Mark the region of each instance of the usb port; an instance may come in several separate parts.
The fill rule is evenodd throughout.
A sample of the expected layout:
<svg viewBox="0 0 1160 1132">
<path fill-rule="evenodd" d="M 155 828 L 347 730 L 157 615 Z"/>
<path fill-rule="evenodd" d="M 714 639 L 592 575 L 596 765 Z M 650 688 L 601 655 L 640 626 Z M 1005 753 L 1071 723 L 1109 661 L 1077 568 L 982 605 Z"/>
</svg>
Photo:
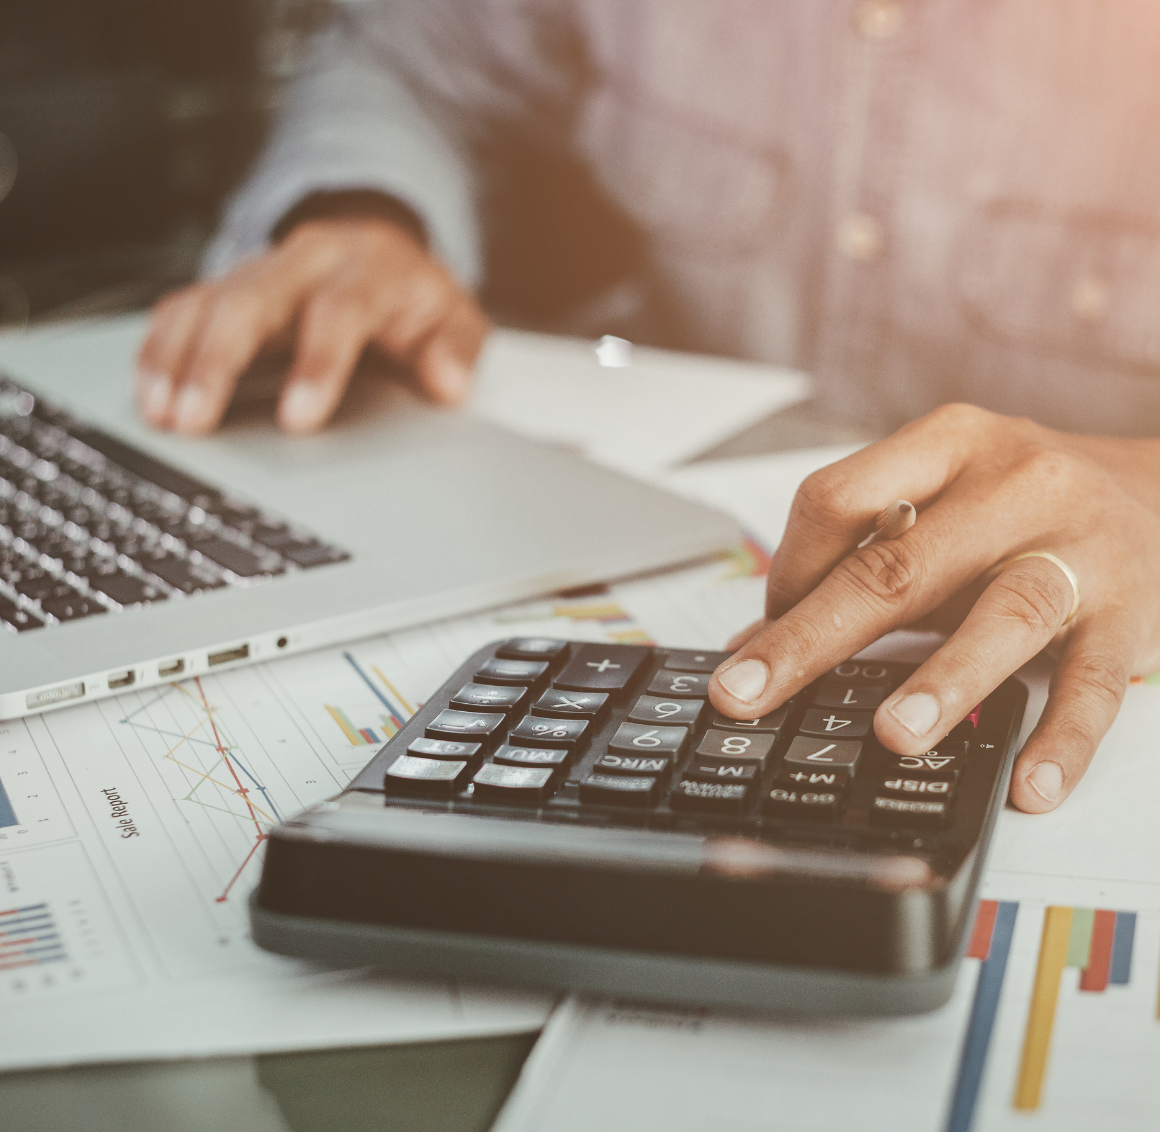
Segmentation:
<svg viewBox="0 0 1160 1132">
<path fill-rule="evenodd" d="M 208 655 L 207 660 L 209 667 L 249 658 L 250 649 L 248 643 L 240 646 Z"/>
<path fill-rule="evenodd" d="M 134 684 L 136 679 L 136 674 L 134 670 L 129 670 L 109 677 L 108 686 L 110 690 L 114 690 L 130 686 Z"/>
<path fill-rule="evenodd" d="M 185 660 L 168 660 L 163 664 L 157 665 L 157 673 L 163 680 L 170 676 L 180 676 L 185 670 Z"/>
</svg>

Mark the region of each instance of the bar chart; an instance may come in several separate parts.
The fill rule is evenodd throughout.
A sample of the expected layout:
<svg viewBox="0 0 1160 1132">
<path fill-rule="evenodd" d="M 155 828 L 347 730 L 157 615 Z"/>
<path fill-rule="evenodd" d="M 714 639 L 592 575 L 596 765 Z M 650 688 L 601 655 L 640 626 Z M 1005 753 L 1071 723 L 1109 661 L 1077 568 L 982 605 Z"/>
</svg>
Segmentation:
<svg viewBox="0 0 1160 1132">
<path fill-rule="evenodd" d="M 352 746 L 377 746 L 393 737 L 415 710 L 378 666 L 369 666 L 374 680 L 349 652 L 343 652 L 344 660 L 377 700 L 380 708 L 375 726 L 357 726 L 341 707 L 327 703 L 325 708 Z"/>
<path fill-rule="evenodd" d="M 15 811 L 4 784 L 3 779 L 0 779 L 0 829 L 15 827 L 19 824 Z"/>
<path fill-rule="evenodd" d="M 49 906 L 42 902 L 0 910 L 0 973 L 68 960 L 68 955 Z"/>
</svg>

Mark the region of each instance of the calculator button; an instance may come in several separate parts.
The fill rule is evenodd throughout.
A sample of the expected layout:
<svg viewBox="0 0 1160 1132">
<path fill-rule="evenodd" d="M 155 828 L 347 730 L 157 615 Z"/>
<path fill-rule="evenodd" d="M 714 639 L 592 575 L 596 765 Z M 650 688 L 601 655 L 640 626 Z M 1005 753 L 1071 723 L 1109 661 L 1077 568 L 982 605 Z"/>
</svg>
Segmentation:
<svg viewBox="0 0 1160 1132">
<path fill-rule="evenodd" d="M 739 734 L 716 729 L 707 731 L 697 748 L 697 755 L 734 759 L 741 758 L 757 760 L 765 764 L 777 736 L 769 734 Z"/>
<path fill-rule="evenodd" d="M 841 807 L 841 794 L 829 791 L 791 789 L 776 783 L 763 799 L 763 810 L 769 816 L 789 820 L 832 821 Z"/>
<path fill-rule="evenodd" d="M 781 729 L 792 705 L 792 701 L 768 714 L 751 721 L 739 721 L 733 720 L 719 713 L 715 717 L 712 723 L 712 727 L 729 730 L 742 729 L 759 732 L 776 732 Z"/>
<path fill-rule="evenodd" d="M 628 806 L 646 808 L 654 804 L 657 794 L 657 779 L 651 776 L 645 777 L 598 774 L 591 774 L 579 783 L 580 802 L 584 804 Z"/>
<path fill-rule="evenodd" d="M 873 714 L 842 711 L 835 709 L 815 709 L 807 710 L 799 729 L 802 734 L 821 736 L 833 735 L 845 738 L 864 737 L 870 732 L 873 718 Z"/>
<path fill-rule="evenodd" d="M 775 784 L 789 790 L 840 793 L 848 787 L 851 779 L 849 774 L 843 770 L 806 769 L 799 766 L 784 765 L 775 777 Z"/>
<path fill-rule="evenodd" d="M 427 738 L 419 738 L 411 742 L 407 749 L 409 754 L 427 758 L 452 761 L 462 760 L 471 761 L 478 758 L 482 750 L 482 744 L 474 742 L 461 742 Z"/>
<path fill-rule="evenodd" d="M 589 727 L 589 720 L 583 719 L 543 718 L 529 715 L 525 717 L 516 728 L 512 729 L 509 737 L 519 745 L 552 747 L 574 750 L 584 741 Z"/>
<path fill-rule="evenodd" d="M 706 673 L 711 674 L 728 657 L 728 653 L 697 652 L 690 650 L 680 650 L 667 652 L 664 662 L 664 668 L 683 672 Z"/>
<path fill-rule="evenodd" d="M 500 645 L 496 651 L 496 656 L 503 659 L 545 661 L 550 665 L 564 658 L 567 654 L 568 642 L 564 640 L 542 637 L 526 637 L 524 638 L 513 638 Z"/>
<path fill-rule="evenodd" d="M 745 760 L 729 760 L 707 757 L 695 758 L 684 771 L 684 777 L 701 781 L 720 782 L 734 782 L 751 786 L 757 779 L 760 769 L 760 764 L 757 759 Z"/>
<path fill-rule="evenodd" d="M 648 694 L 665 697 L 690 698 L 703 698 L 707 696 L 708 674 L 698 673 L 678 672 L 667 670 L 657 672 L 646 690 Z"/>
<path fill-rule="evenodd" d="M 565 749 L 524 747 L 505 744 L 499 747 L 492 757 L 493 762 L 506 765 L 521 766 L 538 766 L 552 768 L 559 768 L 565 766 L 569 758 L 569 751 Z"/>
<path fill-rule="evenodd" d="M 488 763 L 479 769 L 473 779 L 473 797 L 480 802 L 513 802 L 525 804 L 540 802 L 549 797 L 552 791 L 553 770 L 549 768 Z"/>
<path fill-rule="evenodd" d="M 473 678 L 477 683 L 522 686 L 538 691 L 546 680 L 549 669 L 547 662 L 542 661 L 516 660 L 492 658 L 485 661 Z"/>
<path fill-rule="evenodd" d="M 898 798 L 885 795 L 876 795 L 873 800 L 870 810 L 870 820 L 876 824 L 884 824 L 898 826 L 917 826 L 924 827 L 941 825 L 949 809 L 949 803 L 945 800 Z"/>
<path fill-rule="evenodd" d="M 448 797 L 461 791 L 467 784 L 469 763 L 465 761 L 450 761 L 421 758 L 405 754 L 395 759 L 385 773 L 385 786 L 388 791 L 419 793 L 431 796 Z"/>
<path fill-rule="evenodd" d="M 641 696 L 636 702 L 628 717 L 630 721 L 643 724 L 658 723 L 687 726 L 695 729 L 705 709 L 705 700 L 680 700 L 649 696 Z"/>
<path fill-rule="evenodd" d="M 592 692 L 574 692 L 549 689 L 538 698 L 531 711 L 537 715 L 598 719 L 602 717 L 610 703 L 608 693 Z"/>
<path fill-rule="evenodd" d="M 665 775 L 671 767 L 671 761 L 666 755 L 634 755 L 609 752 L 599 758 L 593 768 L 595 774 Z"/>
<path fill-rule="evenodd" d="M 932 798 L 949 802 L 954 795 L 954 782 L 948 779 L 932 779 L 916 777 L 888 776 L 879 781 L 875 789 L 876 793 L 903 798 Z"/>
<path fill-rule="evenodd" d="M 675 810 L 690 810 L 712 813 L 721 813 L 740 816 L 744 811 L 750 792 L 749 784 L 709 782 L 685 778 L 674 786 L 669 799 L 670 806 Z"/>
<path fill-rule="evenodd" d="M 682 753 L 688 734 L 687 728 L 674 726 L 649 726 L 645 724 L 625 723 L 620 725 L 612 740 L 608 744 L 609 750 L 634 755 L 664 756 L 674 761 Z"/>
<path fill-rule="evenodd" d="M 478 741 L 488 747 L 501 733 L 506 721 L 504 715 L 492 713 L 468 712 L 444 709 L 426 726 L 425 737 L 437 739 Z"/>
<path fill-rule="evenodd" d="M 967 746 L 965 742 L 943 741 L 938 747 L 920 755 L 898 755 L 887 751 L 885 769 L 890 772 L 905 774 L 909 777 L 942 778 L 953 780 L 958 776 L 959 771 L 965 768 Z"/>
<path fill-rule="evenodd" d="M 786 764 L 799 765 L 808 768 L 826 768 L 831 767 L 844 770 L 853 774 L 859 760 L 862 746 L 862 742 L 845 740 L 830 740 L 800 736 L 793 739 L 785 755 Z"/>
<path fill-rule="evenodd" d="M 977 733 L 978 723 L 983 705 L 980 703 L 959 723 L 951 730 L 947 738 L 954 741 L 968 741 L 974 739 Z"/>
<path fill-rule="evenodd" d="M 501 712 L 507 715 L 524 709 L 528 698 L 527 689 L 519 686 L 506 686 L 472 683 L 468 683 L 457 691 L 450 702 L 450 708 L 469 712 L 476 711 Z"/>
<path fill-rule="evenodd" d="M 880 662 L 870 661 L 849 661 L 835 667 L 828 673 L 828 678 L 836 682 L 846 683 L 881 684 L 889 681 L 890 669 Z"/>
<path fill-rule="evenodd" d="M 618 692 L 632 683 L 649 657 L 651 650 L 640 646 L 612 645 L 584 645 L 579 648 L 574 658 L 564 668 L 554 682 L 554 687 L 565 690 Z"/>
<path fill-rule="evenodd" d="M 886 689 L 881 686 L 872 686 L 841 683 L 827 680 L 819 686 L 813 700 L 814 705 L 821 707 L 843 708 L 847 710 L 871 710 L 877 708 L 886 697 Z"/>
</svg>

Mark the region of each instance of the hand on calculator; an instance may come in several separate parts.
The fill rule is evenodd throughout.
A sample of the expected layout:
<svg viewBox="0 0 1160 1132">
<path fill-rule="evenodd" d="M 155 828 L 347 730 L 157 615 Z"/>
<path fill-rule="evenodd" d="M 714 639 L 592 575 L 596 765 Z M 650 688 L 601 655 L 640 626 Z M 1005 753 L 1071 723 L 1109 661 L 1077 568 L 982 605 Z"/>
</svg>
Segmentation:
<svg viewBox="0 0 1160 1132">
<path fill-rule="evenodd" d="M 1117 712 L 1130 675 L 1160 669 L 1160 609 L 1153 565 L 1160 560 L 1160 517 L 1156 512 L 1155 442 L 1072 436 L 965 405 L 950 405 L 808 478 L 797 494 L 786 533 L 770 567 L 766 618 L 730 643 L 737 652 L 717 670 L 708 689 L 716 709 L 743 720 L 769 713 L 826 671 L 890 631 L 908 625 L 953 628 L 952 637 L 877 708 L 873 728 L 884 745 L 901 755 L 916 755 L 934 746 L 1008 675 L 1049 645 L 1059 657 L 1048 703 L 1014 770 L 1009 797 L 1022 810 L 1041 813 L 1055 808 L 1076 786 Z M 881 507 L 900 496 L 913 501 L 920 511 L 916 524 L 897 538 L 863 544 Z M 1078 579 L 1078 595 L 1062 568 L 1044 553 L 1064 562 Z"/>
</svg>

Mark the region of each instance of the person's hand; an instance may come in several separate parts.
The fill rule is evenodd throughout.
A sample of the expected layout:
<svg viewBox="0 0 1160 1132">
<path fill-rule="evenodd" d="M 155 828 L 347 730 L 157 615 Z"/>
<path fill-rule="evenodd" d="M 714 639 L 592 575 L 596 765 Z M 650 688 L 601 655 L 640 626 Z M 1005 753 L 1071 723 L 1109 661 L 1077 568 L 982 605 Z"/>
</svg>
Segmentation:
<svg viewBox="0 0 1160 1132">
<path fill-rule="evenodd" d="M 217 281 L 199 282 L 158 302 L 138 362 L 137 395 L 142 413 L 152 426 L 193 434 L 207 433 L 218 425 L 240 377 L 265 346 L 294 343 L 294 357 L 278 404 L 278 421 L 285 430 L 304 433 L 320 427 L 333 413 L 364 350 L 369 347 L 412 369 L 421 390 L 434 401 L 454 405 L 467 394 L 472 368 L 489 327 L 476 302 L 406 228 L 384 219 L 362 217 L 303 221 L 280 244 Z"/>
<path fill-rule="evenodd" d="M 715 708 L 734 719 L 752 719 L 769 712 L 828 670 L 891 630 L 912 624 L 957 626 L 946 643 L 877 708 L 873 730 L 885 746 L 901 755 L 927 752 L 1011 673 L 1050 644 L 1058 658 L 1046 707 L 1016 764 L 1009 794 L 1014 804 L 1027 812 L 1051 811 L 1075 788 L 1117 712 L 1130 675 L 1160 669 L 1160 514 L 1150 505 L 1160 486 L 1129 482 L 1125 456 L 1155 442 L 1074 437 L 968 406 L 951 404 L 905 427 L 894 435 L 808 477 L 797 493 L 785 535 L 769 569 L 766 619 L 730 643 L 736 651 L 712 676 L 708 691 Z M 916 524 L 897 538 L 863 545 L 881 508 L 901 496 L 919 509 Z M 1010 561 L 1025 551 L 1050 551 L 1070 567 L 1080 583 L 1080 603 L 1072 621 L 1073 588 L 1064 571 L 1043 556 Z"/>
</svg>

